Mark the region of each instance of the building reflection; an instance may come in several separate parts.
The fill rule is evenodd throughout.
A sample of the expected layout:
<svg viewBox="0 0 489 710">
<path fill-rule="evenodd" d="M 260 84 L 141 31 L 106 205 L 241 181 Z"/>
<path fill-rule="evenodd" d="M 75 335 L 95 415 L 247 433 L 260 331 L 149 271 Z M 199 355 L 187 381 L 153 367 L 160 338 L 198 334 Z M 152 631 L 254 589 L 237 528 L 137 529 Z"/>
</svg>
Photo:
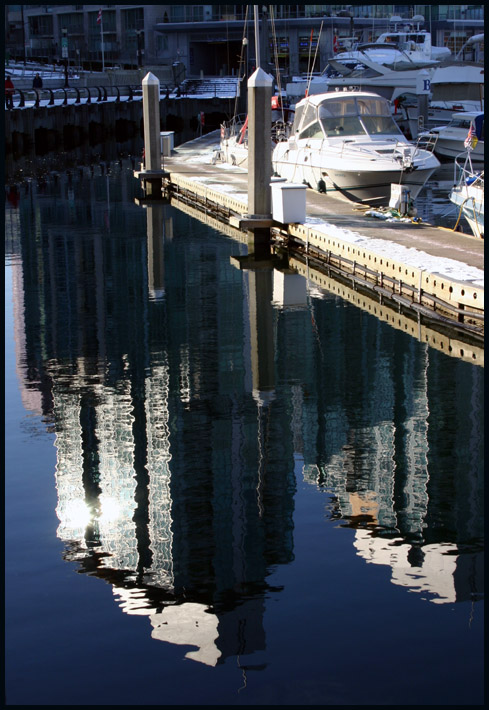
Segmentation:
<svg viewBox="0 0 489 710">
<path fill-rule="evenodd" d="M 70 205 L 68 182 L 61 187 L 62 199 L 30 202 L 23 217 L 37 225 L 35 239 L 26 228 L 21 242 L 22 270 L 15 293 L 24 391 L 38 390 L 43 413 L 55 430 L 58 536 L 66 545 L 66 559 L 76 561 L 81 571 L 108 580 L 122 612 L 148 617 L 152 638 L 192 647 L 186 657 L 213 666 L 231 655 L 245 656 L 265 647 L 264 611 L 273 567 L 293 561 L 294 461 L 302 458 L 304 480 L 330 494 L 329 517 L 355 529 L 354 549 L 367 562 L 391 567 L 391 580 L 438 603 L 478 598 L 481 592 L 482 487 L 480 430 L 483 370 L 463 362 L 458 363 L 346 305 L 335 295 L 305 289 L 306 281 L 295 274 L 270 270 L 243 272 L 222 266 L 240 247 L 165 204 L 136 209 L 131 202 L 130 174 L 118 176 L 119 194 L 111 185 L 110 220 L 106 219 L 105 175 L 76 186 L 90 196 L 87 206 Z M 448 374 L 459 367 L 456 381 Z"/>
</svg>

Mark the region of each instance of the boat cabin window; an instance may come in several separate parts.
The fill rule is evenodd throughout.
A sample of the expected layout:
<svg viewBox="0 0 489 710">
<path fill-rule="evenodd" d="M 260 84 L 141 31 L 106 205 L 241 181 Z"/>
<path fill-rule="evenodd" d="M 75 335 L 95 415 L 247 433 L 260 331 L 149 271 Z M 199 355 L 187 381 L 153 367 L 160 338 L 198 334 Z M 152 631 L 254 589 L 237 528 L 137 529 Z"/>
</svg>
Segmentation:
<svg viewBox="0 0 489 710">
<path fill-rule="evenodd" d="M 386 36 L 381 36 L 378 41 L 379 43 L 383 42 L 384 43 L 391 43 L 394 45 L 398 44 L 399 39 L 399 35 L 384 35 Z"/>
<path fill-rule="evenodd" d="M 298 132 L 299 128 L 303 114 L 304 106 L 296 105 L 294 117 L 294 132 Z"/>
<path fill-rule="evenodd" d="M 471 124 L 471 119 L 464 117 L 454 117 L 450 123 L 450 127 L 454 127 L 458 128 L 469 129 Z"/>
<path fill-rule="evenodd" d="M 308 102 L 302 106 L 296 108 L 294 120 L 294 132 L 296 133 L 301 129 L 300 137 L 311 137 L 311 133 L 309 131 L 306 135 L 304 129 L 307 129 L 313 122 L 317 123 L 317 111 L 316 106 Z M 321 132 L 320 137 L 324 137 Z"/>
<path fill-rule="evenodd" d="M 400 134 L 400 130 L 392 117 L 388 103 L 381 98 L 369 98 L 352 97 L 339 100 L 328 100 L 319 106 L 319 119 L 327 137 L 332 137 L 342 135 L 385 135 Z"/>
<path fill-rule="evenodd" d="M 313 138 L 320 139 L 325 138 L 319 121 L 315 121 L 315 122 L 311 124 L 304 130 L 300 132 L 299 138 Z"/>
</svg>

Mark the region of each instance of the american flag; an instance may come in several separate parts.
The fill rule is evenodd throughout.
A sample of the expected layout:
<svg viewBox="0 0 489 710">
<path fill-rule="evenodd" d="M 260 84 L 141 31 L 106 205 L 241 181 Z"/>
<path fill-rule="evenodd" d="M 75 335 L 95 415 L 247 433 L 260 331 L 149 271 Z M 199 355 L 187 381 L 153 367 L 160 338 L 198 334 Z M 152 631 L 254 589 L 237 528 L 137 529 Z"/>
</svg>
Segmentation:
<svg viewBox="0 0 489 710">
<path fill-rule="evenodd" d="M 476 143 L 477 143 L 477 138 L 475 132 L 474 124 L 470 124 L 470 128 L 466 138 L 464 142 L 464 146 L 468 149 L 469 148 L 474 148 Z"/>
<path fill-rule="evenodd" d="M 102 20 L 102 11 L 100 8 L 97 17 L 97 24 L 100 24 Z"/>
</svg>

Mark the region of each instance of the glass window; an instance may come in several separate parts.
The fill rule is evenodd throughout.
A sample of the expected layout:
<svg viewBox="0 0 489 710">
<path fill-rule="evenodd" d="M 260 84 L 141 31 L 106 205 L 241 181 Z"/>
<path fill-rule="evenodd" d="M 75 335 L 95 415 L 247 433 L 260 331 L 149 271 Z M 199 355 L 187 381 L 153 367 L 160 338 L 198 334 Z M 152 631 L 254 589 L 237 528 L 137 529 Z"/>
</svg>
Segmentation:
<svg viewBox="0 0 489 710">
<path fill-rule="evenodd" d="M 135 9 L 123 10 L 121 13 L 123 28 L 125 30 L 144 30 L 144 11 L 142 7 Z"/>
<path fill-rule="evenodd" d="M 302 106 L 297 106 L 295 110 L 294 121 L 294 132 L 298 132 L 304 109 L 304 107 Z"/>
<path fill-rule="evenodd" d="M 170 22 L 185 22 L 185 5 L 171 5 L 170 8 Z"/>
<path fill-rule="evenodd" d="M 358 113 L 362 115 L 365 114 L 369 115 L 384 116 L 391 116 L 391 112 L 389 106 L 386 101 L 380 99 L 357 99 Z"/>
<path fill-rule="evenodd" d="M 322 130 L 319 121 L 315 121 L 303 131 L 300 133 L 299 138 L 317 138 L 321 139 L 325 137 Z"/>
<path fill-rule="evenodd" d="M 333 116 L 335 117 L 321 118 L 321 123 L 326 134 L 329 137 L 352 135 L 365 135 L 364 127 L 357 116 Z"/>
<path fill-rule="evenodd" d="M 383 116 L 366 116 L 362 116 L 362 121 L 369 135 L 388 135 L 401 133 L 397 125 L 391 117 Z"/>
<path fill-rule="evenodd" d="M 328 100 L 319 106 L 319 118 L 331 116 L 356 115 L 357 109 L 355 98 L 351 97 L 340 100 Z"/>
<path fill-rule="evenodd" d="M 52 16 L 37 16 L 29 17 L 29 29 L 31 35 L 49 35 L 53 33 L 53 20 Z"/>
<path fill-rule="evenodd" d="M 83 26 L 83 17 L 82 13 L 68 13 L 64 14 L 58 14 L 58 21 L 59 27 L 67 29 L 68 34 L 83 34 L 84 31 Z"/>
<path fill-rule="evenodd" d="M 303 125 L 306 126 L 317 119 L 317 110 L 315 106 L 308 102 L 305 107 L 304 114 Z"/>
</svg>

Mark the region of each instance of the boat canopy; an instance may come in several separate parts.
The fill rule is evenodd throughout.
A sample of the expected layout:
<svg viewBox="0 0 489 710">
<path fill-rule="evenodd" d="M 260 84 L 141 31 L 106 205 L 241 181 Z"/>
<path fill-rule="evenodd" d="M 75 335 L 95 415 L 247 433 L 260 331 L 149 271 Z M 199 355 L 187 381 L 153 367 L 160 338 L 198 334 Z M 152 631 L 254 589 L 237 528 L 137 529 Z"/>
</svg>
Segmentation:
<svg viewBox="0 0 489 710">
<path fill-rule="evenodd" d="M 304 100 L 297 105 L 294 126 L 294 132 L 300 138 L 316 138 L 366 135 L 373 136 L 398 135 L 400 131 L 392 116 L 389 104 L 385 99 L 374 94 L 360 94 L 352 91 L 345 96 L 345 92 L 334 92 L 318 100 L 319 95 Z"/>
</svg>

